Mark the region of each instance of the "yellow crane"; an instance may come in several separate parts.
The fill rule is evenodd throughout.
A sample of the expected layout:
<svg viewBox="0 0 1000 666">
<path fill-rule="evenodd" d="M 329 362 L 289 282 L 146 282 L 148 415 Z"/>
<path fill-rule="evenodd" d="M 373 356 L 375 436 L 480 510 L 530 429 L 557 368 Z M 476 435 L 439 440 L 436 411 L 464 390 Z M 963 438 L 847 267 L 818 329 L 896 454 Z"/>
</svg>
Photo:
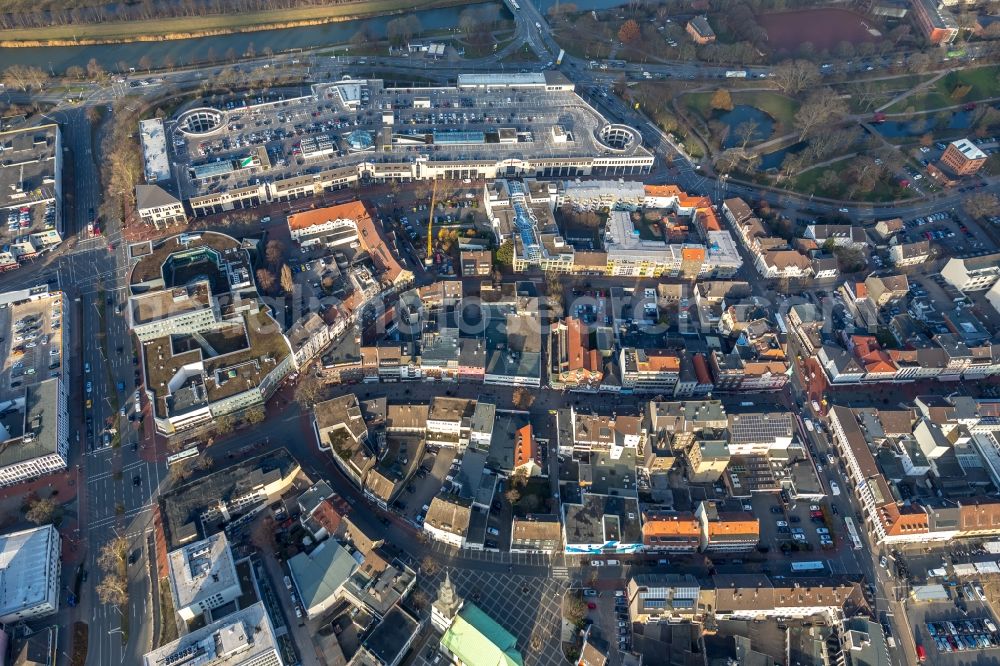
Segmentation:
<svg viewBox="0 0 1000 666">
<path fill-rule="evenodd" d="M 425 265 L 429 267 L 433 264 L 433 226 L 434 214 L 436 203 L 436 197 L 437 181 L 435 179 L 432 190 L 432 196 L 429 211 L 429 216 L 427 228 L 427 247 L 425 261 Z"/>
</svg>

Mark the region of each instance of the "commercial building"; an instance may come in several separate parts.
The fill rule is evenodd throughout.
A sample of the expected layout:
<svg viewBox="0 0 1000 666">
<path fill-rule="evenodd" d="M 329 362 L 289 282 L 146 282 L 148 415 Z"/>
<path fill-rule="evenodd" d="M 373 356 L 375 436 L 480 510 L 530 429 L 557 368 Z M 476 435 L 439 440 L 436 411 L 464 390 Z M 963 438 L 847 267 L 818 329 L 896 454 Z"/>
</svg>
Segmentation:
<svg viewBox="0 0 1000 666">
<path fill-rule="evenodd" d="M 1000 276 L 1000 253 L 974 257 L 958 258 L 949 258 L 939 274 L 953 287 L 963 292 L 972 292 L 990 289 Z"/>
<path fill-rule="evenodd" d="M 621 386 L 623 392 L 644 393 L 656 393 L 673 396 L 679 382 L 681 370 L 681 357 L 676 353 L 666 350 L 651 350 L 623 347 L 620 352 Z"/>
<path fill-rule="evenodd" d="M 614 176 L 647 173 L 655 160 L 635 129 L 610 123 L 574 92 L 574 85 L 558 72 L 460 75 L 457 86 L 420 89 L 387 87 L 381 79 L 352 79 L 314 85 L 311 93 L 297 98 L 264 102 L 230 111 L 207 107 L 184 110 L 174 120 L 180 145 L 176 151 L 168 144 L 168 157 L 180 163 L 175 172 L 178 190 L 196 217 L 252 207 L 265 202 L 288 201 L 346 187 L 368 180 L 376 182 L 466 178 Z M 272 120 L 270 139 L 262 145 L 223 140 L 244 114 L 258 113 Z M 496 110 L 513 103 L 525 113 L 510 119 Z M 212 158 L 203 160 L 202 144 L 212 145 Z M 340 132 L 331 130 L 346 118 L 351 129 Z M 311 162 L 305 174 L 296 162 L 300 159 Z M 449 110 L 439 113 L 429 108 L 432 97 L 435 107 Z M 311 120 L 304 122 L 294 118 L 302 113 Z M 296 137 L 308 129 L 307 141 Z"/>
<path fill-rule="evenodd" d="M 642 531 L 644 550 L 651 553 L 693 553 L 699 550 L 701 542 L 701 525 L 692 512 L 675 513 L 655 512 L 647 512 L 643 517 Z"/>
<path fill-rule="evenodd" d="M 364 639 L 355 655 L 348 662 L 348 666 L 398 666 L 407 655 L 411 647 L 418 637 L 424 623 L 400 607 L 394 607 Z"/>
<path fill-rule="evenodd" d="M 813 616 L 823 616 L 829 623 L 838 621 L 843 617 L 851 617 L 866 606 L 860 583 L 845 581 L 785 578 L 779 582 L 757 574 L 720 574 L 712 577 L 711 586 L 700 589 L 699 604 L 713 607 L 715 620 L 749 620 L 773 618 L 807 618 Z"/>
<path fill-rule="evenodd" d="M 169 582 L 175 610 L 187 623 L 203 613 L 224 605 L 238 598 L 242 593 L 233 558 L 225 533 L 220 533 L 184 546 L 169 553 Z"/>
<path fill-rule="evenodd" d="M 143 659 L 143 666 L 178 666 L 182 664 L 196 663 L 200 666 L 285 666 L 268 613 L 262 601 L 237 611 L 181 637 L 146 654 Z"/>
<path fill-rule="evenodd" d="M 566 388 L 578 390 L 598 390 L 604 378 L 605 357 L 598 345 L 597 337 L 589 327 L 576 317 L 567 317 L 557 323 L 550 332 L 551 352 L 550 384 L 554 388 Z"/>
<path fill-rule="evenodd" d="M 136 208 L 141 220 L 147 224 L 151 224 L 157 228 L 185 222 L 187 218 L 182 202 L 159 185 L 151 184 L 138 184 L 136 188 Z"/>
<path fill-rule="evenodd" d="M 968 138 L 951 141 L 941 156 L 940 165 L 956 176 L 964 176 L 974 174 L 986 163 L 987 155 Z"/>
<path fill-rule="evenodd" d="M 586 555 L 619 553 L 623 554 L 639 552 L 644 545 L 638 503 L 636 498 L 585 493 L 579 503 L 562 503 L 565 553 L 575 555 Z"/>
<path fill-rule="evenodd" d="M 0 252 L 0 272 L 16 268 L 23 262 L 31 259 L 59 245 L 64 234 L 62 214 L 63 203 L 62 178 L 63 149 L 60 129 L 56 123 L 31 127 L 17 127 L 0 132 L 0 152 L 4 156 L 0 163 L 0 222 L 6 222 L 6 233 L 0 228 L 4 249 Z"/>
<path fill-rule="evenodd" d="M 701 501 L 694 515 L 701 525 L 701 550 L 705 552 L 748 552 L 754 550 L 760 542 L 760 529 L 759 520 L 750 513 L 742 512 L 722 512 L 715 502 Z"/>
<path fill-rule="evenodd" d="M 936 0 L 911 0 L 911 5 L 915 21 L 926 39 L 932 44 L 952 43 L 958 35 L 959 29 L 958 23 L 952 13 Z"/>
<path fill-rule="evenodd" d="M 181 234 L 154 243 L 137 244 L 129 248 L 135 261 L 129 277 L 128 319 L 142 344 L 145 390 L 153 407 L 154 425 L 160 434 L 171 437 L 209 423 L 215 418 L 262 404 L 271 396 L 283 379 L 295 369 L 295 358 L 285 335 L 257 294 L 252 277 L 252 266 L 247 252 L 234 238 L 214 232 Z"/>
<path fill-rule="evenodd" d="M 309 619 L 315 619 L 331 608 L 339 600 L 344 586 L 359 566 L 352 553 L 333 539 L 328 539 L 317 546 L 310 552 L 301 552 L 288 560 L 289 576 L 301 602 L 302 607 Z"/>
<path fill-rule="evenodd" d="M 533 514 L 523 518 L 513 517 L 510 551 L 526 553 L 536 552 L 547 553 L 554 553 L 560 548 L 562 536 L 562 527 L 557 515 L 545 515 Z"/>
<path fill-rule="evenodd" d="M 16 389 L 6 402 L 7 410 L 0 418 L 0 486 L 10 486 L 67 469 L 69 457 L 69 416 L 65 384 L 57 377 L 46 379 L 36 385 Z"/>
<path fill-rule="evenodd" d="M 0 536 L 0 577 L 3 583 L 0 587 L 0 621 L 8 626 L 53 614 L 58 610 L 61 585 L 61 548 L 60 535 L 53 525 L 45 525 Z"/>
<path fill-rule="evenodd" d="M 648 622 L 675 622 L 692 621 L 700 612 L 698 605 L 701 587 L 698 580 L 690 574 L 643 574 L 630 578 L 624 592 L 631 622 L 644 624 Z"/>
<path fill-rule="evenodd" d="M 458 548 L 464 548 L 467 542 L 472 514 L 471 502 L 456 496 L 436 496 L 432 500 L 424 520 L 423 529 L 430 538 Z"/>
</svg>

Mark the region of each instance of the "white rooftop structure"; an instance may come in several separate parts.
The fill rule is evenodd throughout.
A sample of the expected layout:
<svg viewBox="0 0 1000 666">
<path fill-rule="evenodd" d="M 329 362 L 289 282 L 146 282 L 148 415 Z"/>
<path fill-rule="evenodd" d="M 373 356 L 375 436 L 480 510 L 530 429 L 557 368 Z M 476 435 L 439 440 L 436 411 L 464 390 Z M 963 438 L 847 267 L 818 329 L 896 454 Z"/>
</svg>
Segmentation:
<svg viewBox="0 0 1000 666">
<path fill-rule="evenodd" d="M 60 584 L 60 538 L 55 526 L 47 525 L 0 536 L 0 622 L 7 624 L 51 614 L 58 610 L 58 595 Z"/>
<path fill-rule="evenodd" d="M 544 73 L 530 72 L 528 73 L 482 73 L 462 74 L 458 75 L 458 88 L 481 87 L 509 87 L 544 86 L 546 82 Z"/>
<path fill-rule="evenodd" d="M 258 602 L 246 608 L 228 615 L 224 618 L 194 631 L 145 655 L 143 666 L 283 666 L 272 625 L 262 603 Z"/>
<path fill-rule="evenodd" d="M 968 159 L 984 159 L 988 156 L 984 152 L 973 143 L 966 138 L 964 138 L 951 142 L 951 145 L 955 146 Z"/>
<path fill-rule="evenodd" d="M 168 562 L 170 584 L 177 612 L 188 621 L 208 610 L 221 606 L 239 597 L 241 592 L 234 561 L 225 534 L 220 533 L 203 540 L 188 544 L 169 553 Z"/>
<path fill-rule="evenodd" d="M 162 119 L 156 118 L 140 121 L 140 133 L 146 180 L 147 183 L 156 183 L 170 179 L 171 175 L 166 149 L 165 129 Z"/>
</svg>

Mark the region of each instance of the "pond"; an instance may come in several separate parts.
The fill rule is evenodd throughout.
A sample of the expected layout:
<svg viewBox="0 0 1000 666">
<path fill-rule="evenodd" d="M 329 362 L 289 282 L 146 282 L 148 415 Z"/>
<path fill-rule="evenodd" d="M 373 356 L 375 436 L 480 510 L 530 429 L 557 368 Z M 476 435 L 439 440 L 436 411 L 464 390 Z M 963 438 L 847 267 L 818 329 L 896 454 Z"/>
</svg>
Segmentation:
<svg viewBox="0 0 1000 666">
<path fill-rule="evenodd" d="M 397 17 L 393 15 L 326 24 L 167 41 L 60 47 L 4 48 L 2 60 L 3 66 L 18 64 L 38 66 L 47 71 L 61 72 L 71 65 L 84 66 L 93 57 L 108 71 L 117 71 L 121 61 L 135 68 L 142 56 L 148 56 L 155 66 L 162 66 L 170 59 L 176 66 L 208 61 L 211 57 L 221 61 L 230 50 L 239 55 L 246 53 L 251 45 L 258 55 L 268 46 L 276 53 L 294 49 L 307 49 L 346 43 L 363 28 L 375 39 L 385 39 L 387 23 Z M 460 11 L 454 7 L 427 10 L 415 12 L 424 31 L 439 31 L 458 27 Z M 500 19 L 509 20 L 513 17 L 505 6 L 501 5 Z M 499 4 L 493 1 L 466 5 L 463 9 Z"/>
<path fill-rule="evenodd" d="M 727 149 L 741 145 L 743 141 L 743 123 L 752 123 L 756 126 L 751 136 L 749 144 L 759 143 L 770 138 L 774 129 L 774 120 L 765 112 L 755 107 L 748 105 L 735 105 L 733 110 L 716 115 L 713 119 L 722 123 L 729 128 L 722 143 L 722 147 Z"/>
<path fill-rule="evenodd" d="M 805 148 L 805 142 L 799 142 L 773 152 L 762 155 L 761 160 L 758 165 L 757 170 L 763 172 L 773 169 L 780 169 L 787 155 L 796 153 Z"/>
<path fill-rule="evenodd" d="M 936 114 L 930 114 L 907 121 L 888 121 L 874 125 L 878 132 L 885 137 L 913 137 L 937 130 L 954 129 L 967 129 L 971 126 L 973 118 L 972 112 L 966 111 L 957 111 L 952 113 L 946 123 L 940 122 Z"/>
<path fill-rule="evenodd" d="M 810 42 L 816 51 L 829 50 L 844 41 L 856 44 L 867 41 L 874 41 L 879 33 L 872 28 L 866 16 L 844 9 L 825 8 L 819 9 L 763 14 L 758 19 L 758 23 L 767 31 L 769 48 L 780 51 L 795 51 L 804 43 Z"/>
</svg>

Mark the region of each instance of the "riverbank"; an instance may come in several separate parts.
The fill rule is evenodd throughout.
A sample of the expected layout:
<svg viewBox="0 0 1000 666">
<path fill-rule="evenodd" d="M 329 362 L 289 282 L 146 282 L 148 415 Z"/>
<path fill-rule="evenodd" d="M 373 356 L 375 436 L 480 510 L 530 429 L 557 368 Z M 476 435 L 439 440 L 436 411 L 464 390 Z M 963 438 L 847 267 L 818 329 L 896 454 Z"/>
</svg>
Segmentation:
<svg viewBox="0 0 1000 666">
<path fill-rule="evenodd" d="M 93 45 L 175 40 L 319 25 L 439 8 L 467 5 L 463 0 L 370 0 L 341 5 L 297 8 L 239 14 L 160 19 L 136 22 L 121 22 L 6 30 L 0 43 L 0 47 L 11 48 Z"/>
</svg>

